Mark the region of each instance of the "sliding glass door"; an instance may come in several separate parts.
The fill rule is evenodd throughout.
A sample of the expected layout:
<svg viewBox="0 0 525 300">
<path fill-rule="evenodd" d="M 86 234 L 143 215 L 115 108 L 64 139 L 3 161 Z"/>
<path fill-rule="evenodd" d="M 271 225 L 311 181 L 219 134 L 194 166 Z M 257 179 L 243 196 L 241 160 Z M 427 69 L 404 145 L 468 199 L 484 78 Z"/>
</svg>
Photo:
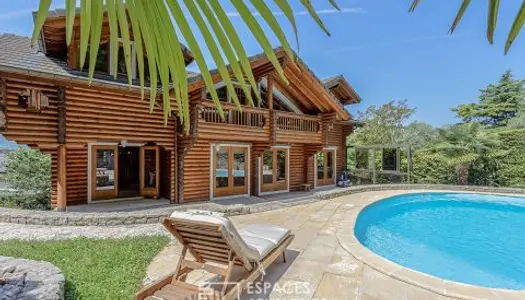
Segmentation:
<svg viewBox="0 0 525 300">
<path fill-rule="evenodd" d="M 265 192 L 282 191 L 288 190 L 288 149 L 276 148 L 264 151 L 262 158 L 262 163 L 260 175 L 261 177 L 261 192 Z"/>
<path fill-rule="evenodd" d="M 214 178 L 213 183 L 214 183 L 213 192 L 214 197 L 222 197 L 236 195 L 248 194 L 248 147 L 221 146 L 219 147 L 214 147 L 213 153 L 214 163 L 214 167 L 213 174 Z"/>
</svg>

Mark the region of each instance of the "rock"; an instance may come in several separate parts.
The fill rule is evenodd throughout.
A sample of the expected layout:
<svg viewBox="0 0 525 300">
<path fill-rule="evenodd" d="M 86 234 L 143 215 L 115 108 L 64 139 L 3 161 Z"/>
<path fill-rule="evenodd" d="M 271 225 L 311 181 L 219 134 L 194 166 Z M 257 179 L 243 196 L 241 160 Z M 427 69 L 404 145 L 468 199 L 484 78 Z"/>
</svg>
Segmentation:
<svg viewBox="0 0 525 300">
<path fill-rule="evenodd" d="M 27 260 L 0 256 L 0 300 L 64 300 L 64 289 L 65 277 L 59 269 L 49 262 Z"/>
</svg>

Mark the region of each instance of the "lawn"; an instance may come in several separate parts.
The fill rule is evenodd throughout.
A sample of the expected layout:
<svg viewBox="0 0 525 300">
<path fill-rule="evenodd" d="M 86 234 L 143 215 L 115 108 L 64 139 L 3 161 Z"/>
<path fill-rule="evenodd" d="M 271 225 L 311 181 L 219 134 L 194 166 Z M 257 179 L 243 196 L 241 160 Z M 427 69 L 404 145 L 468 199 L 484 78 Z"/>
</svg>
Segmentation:
<svg viewBox="0 0 525 300">
<path fill-rule="evenodd" d="M 84 300 L 93 299 L 133 299 L 135 293 L 140 288 L 140 284 L 145 275 L 147 267 L 156 255 L 168 242 L 168 237 L 146 237 L 115 239 L 92 239 L 82 238 L 69 240 L 34 242 L 12 240 L 0 242 L 0 255 L 37 260 L 44 260 L 53 263 L 63 271 L 66 277 L 66 300 L 80 299 Z"/>
</svg>

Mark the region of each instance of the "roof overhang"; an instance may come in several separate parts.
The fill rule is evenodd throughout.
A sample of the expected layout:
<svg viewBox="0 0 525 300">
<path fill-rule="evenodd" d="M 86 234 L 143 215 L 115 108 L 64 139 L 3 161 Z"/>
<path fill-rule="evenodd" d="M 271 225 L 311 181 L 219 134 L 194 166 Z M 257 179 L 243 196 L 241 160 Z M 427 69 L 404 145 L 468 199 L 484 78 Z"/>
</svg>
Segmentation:
<svg viewBox="0 0 525 300">
<path fill-rule="evenodd" d="M 285 76 L 288 81 L 288 88 L 296 90 L 301 97 L 297 100 L 302 100 L 316 107 L 319 112 L 336 112 L 342 120 L 347 120 L 351 117 L 340 102 L 323 83 L 300 58 L 297 57 L 290 59 L 282 47 L 274 49 L 277 57 L 283 68 Z M 278 81 L 283 82 L 282 85 L 286 85 L 277 75 L 273 66 L 264 53 L 249 57 L 253 73 L 257 79 L 261 74 L 273 74 Z M 188 78 L 189 91 L 193 92 L 204 87 L 205 85 L 201 74 L 197 74 Z M 215 83 L 223 80 L 217 69 L 209 71 Z"/>
<path fill-rule="evenodd" d="M 348 105 L 362 102 L 362 99 L 344 77 L 343 75 L 338 75 L 324 80 L 325 85 L 339 100 L 343 105 Z"/>
</svg>

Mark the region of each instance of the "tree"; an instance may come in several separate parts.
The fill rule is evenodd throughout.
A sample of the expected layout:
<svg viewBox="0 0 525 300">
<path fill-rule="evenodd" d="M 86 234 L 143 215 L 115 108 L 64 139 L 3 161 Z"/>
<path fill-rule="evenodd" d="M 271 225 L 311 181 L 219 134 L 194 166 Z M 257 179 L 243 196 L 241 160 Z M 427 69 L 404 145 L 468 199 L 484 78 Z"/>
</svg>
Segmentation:
<svg viewBox="0 0 525 300">
<path fill-rule="evenodd" d="M 466 123 L 449 126 L 439 129 L 439 136 L 437 140 L 428 147 L 422 150 L 422 154 L 433 155 L 437 156 L 451 166 L 455 167 L 458 183 L 461 185 L 468 185 L 469 169 L 472 163 L 482 157 L 488 157 L 492 150 L 496 149 L 501 144 L 497 135 L 486 130 L 478 123 Z"/>
<path fill-rule="evenodd" d="M 9 202 L 14 206 L 31 209 L 45 209 L 49 208 L 51 188 L 51 157 L 48 155 L 43 155 L 39 150 L 19 148 L 15 151 L 10 152 L 5 166 L 6 170 L 4 179 L 17 191 L 12 195 L 6 195 L 0 202 Z"/>
<path fill-rule="evenodd" d="M 221 3 L 217 0 L 199 1 L 186 0 L 80 0 L 80 65 L 84 65 L 89 46 L 89 78 L 93 78 L 105 9 L 110 23 L 110 42 L 115 50 L 111 55 L 117 58 L 118 39 L 122 37 L 126 61 L 125 60 L 129 84 L 131 84 L 131 59 L 130 26 L 133 31 L 135 40 L 141 42 L 135 43 L 138 58 L 146 52 L 153 63 L 148 65 L 151 79 L 151 86 L 157 86 L 157 74 L 160 74 L 162 89 L 162 104 L 165 120 L 171 115 L 170 89 L 173 85 L 178 107 L 179 118 L 185 129 L 189 131 L 189 105 L 187 75 L 184 65 L 184 59 L 179 43 L 179 33 L 184 38 L 193 54 L 204 81 L 221 116 L 223 112 L 201 49 L 188 22 L 188 18 L 193 18 L 205 40 L 205 46 L 212 55 L 221 77 L 228 89 L 233 90 L 233 85 L 230 77 L 247 78 L 252 88 L 256 88 L 255 80 L 249 65 L 249 61 L 238 34 L 228 17 Z M 231 0 L 231 2 L 258 42 L 284 82 L 287 80 L 264 31 L 250 9 L 246 4 L 247 0 Z M 263 0 L 249 0 L 257 12 L 269 26 L 291 59 L 295 58 L 287 39 L 276 17 Z M 31 42 L 35 44 L 46 19 L 52 0 L 40 0 Z M 505 46 L 506 53 L 520 32 L 525 20 L 525 1 L 524 1 L 509 33 Z M 499 1 L 489 0 L 487 39 L 492 43 L 497 21 Z M 66 27 L 67 45 L 72 41 L 76 0 L 64 0 L 66 5 Z M 293 11 L 288 0 L 273 0 L 293 28 L 297 42 L 297 27 Z M 325 33 L 329 33 L 314 8 L 310 0 L 299 0 L 311 16 Z M 471 0 L 464 0 L 450 29 L 451 34 L 455 30 Z M 138 60 L 138 71 L 143 97 L 144 95 L 144 61 Z M 241 79 L 239 83 L 252 104 L 253 100 L 245 82 Z M 150 98 L 151 108 L 156 100 L 157 89 L 151 89 Z M 414 0 L 409 10 L 413 12 L 422 0 Z M 339 9 L 336 0 L 327 0 L 334 8 Z M 182 6 L 183 2 L 190 16 L 186 16 Z M 230 64 L 231 74 L 226 66 L 226 61 Z M 233 101 L 240 107 L 238 99 L 234 97 Z M 256 97 L 260 100 L 259 92 L 255 91 Z"/>
<path fill-rule="evenodd" d="M 463 122 L 478 122 L 493 127 L 506 126 L 509 120 L 517 116 L 518 112 L 525 107 L 525 80 L 516 80 L 509 69 L 504 73 L 496 84 L 490 84 L 484 89 L 480 90 L 479 103 L 472 103 L 460 105 L 456 108 L 452 109 Z"/>
<path fill-rule="evenodd" d="M 404 130 L 403 125 L 414 113 L 416 109 L 408 107 L 407 100 L 403 100 L 401 101 L 391 101 L 378 107 L 374 105 L 368 106 L 366 110 L 358 113 L 357 123 L 360 124 L 356 130 L 354 135 L 350 136 L 351 144 L 365 145 L 388 144 L 394 144 L 400 141 Z"/>
<path fill-rule="evenodd" d="M 438 138 L 438 130 L 433 126 L 429 124 L 422 122 L 418 121 L 414 121 L 408 125 L 403 128 L 401 136 L 397 143 L 402 144 L 409 144 L 413 150 L 417 150 L 426 147 L 430 143 L 434 141 Z"/>
</svg>

